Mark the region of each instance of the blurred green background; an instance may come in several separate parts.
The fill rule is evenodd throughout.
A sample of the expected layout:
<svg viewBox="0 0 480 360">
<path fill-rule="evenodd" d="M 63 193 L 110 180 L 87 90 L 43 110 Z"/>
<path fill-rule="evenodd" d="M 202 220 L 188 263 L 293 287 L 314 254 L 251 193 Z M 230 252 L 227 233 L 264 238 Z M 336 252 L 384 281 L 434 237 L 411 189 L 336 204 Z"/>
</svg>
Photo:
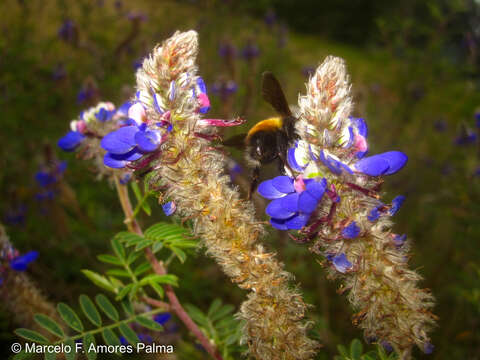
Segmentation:
<svg viewBox="0 0 480 360">
<path fill-rule="evenodd" d="M 64 301 L 75 306 L 79 293 L 95 294 L 97 290 L 79 271 L 84 268 L 103 271 L 95 255 L 108 252 L 110 236 L 123 229 L 123 216 L 113 188 L 104 181 L 96 181 L 88 163 L 77 160 L 75 154 L 63 154 L 56 146 L 57 139 L 68 131 L 70 120 L 100 99 L 120 104 L 134 92 L 135 68 L 153 47 L 177 30 L 197 29 L 200 37 L 199 69 L 207 85 L 212 106 L 209 117 L 245 116 L 251 124 L 273 113 L 260 97 L 260 73 L 271 69 L 282 82 L 290 104 L 295 104 L 309 73 L 329 54 L 345 58 L 352 79 L 357 115 L 367 119 L 371 153 L 400 149 L 409 155 L 409 163 L 402 172 L 385 180 L 386 201 L 402 193 L 408 198 L 395 220 L 397 233 L 407 233 L 414 243 L 411 267 L 417 269 L 426 279 L 420 286 L 431 288 L 438 301 L 434 311 L 440 318 L 432 337 L 436 352 L 427 356 L 415 350 L 415 358 L 446 359 L 480 359 L 480 128 L 474 116 L 480 101 L 480 1 L 456 0 L 386 2 L 379 0 L 274 1 L 197 0 L 186 1 L 122 0 L 2 0 L 0 4 L 0 112 L 0 214 L 14 245 L 21 251 L 38 250 L 41 255 L 28 272 L 52 302 Z M 333 358 L 338 344 L 346 344 L 363 334 L 351 324 L 351 311 L 345 298 L 335 294 L 337 284 L 325 280 L 325 275 L 305 246 L 295 244 L 284 235 L 273 231 L 266 241 L 294 275 L 312 309 L 310 315 L 316 321 L 314 332 L 325 346 L 319 359 Z M 246 295 L 223 275 L 216 264 L 199 251 L 183 265 L 174 262 L 172 270 L 181 278 L 180 299 L 206 310 L 216 296 L 238 307 Z M 48 146 L 52 147 L 57 157 L 69 162 L 63 181 L 73 189 L 76 199 L 37 200 L 40 189 L 33 176 L 47 160 Z M 17 325 L 12 314 L 0 308 L 0 339 L 3 358 L 10 355 L 8 347 L 15 339 L 12 331 Z M 154 203 L 154 216 L 140 219 L 145 226 L 161 219 L 161 208 Z M 240 133 L 243 129 L 230 129 L 227 134 Z M 234 151 L 233 156 L 241 163 L 241 154 Z M 187 358 L 202 358 L 202 352 Z"/>
</svg>

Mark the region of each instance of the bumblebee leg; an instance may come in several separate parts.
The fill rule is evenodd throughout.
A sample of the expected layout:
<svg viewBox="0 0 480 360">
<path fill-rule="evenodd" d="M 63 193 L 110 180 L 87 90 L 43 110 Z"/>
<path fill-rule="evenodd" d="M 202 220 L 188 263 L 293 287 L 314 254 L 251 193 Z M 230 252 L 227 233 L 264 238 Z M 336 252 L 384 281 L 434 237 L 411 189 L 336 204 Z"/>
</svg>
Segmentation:
<svg viewBox="0 0 480 360">
<path fill-rule="evenodd" d="M 252 170 L 250 187 L 247 199 L 250 200 L 254 191 L 255 191 L 257 187 L 260 174 L 260 167 L 257 166 Z"/>
</svg>

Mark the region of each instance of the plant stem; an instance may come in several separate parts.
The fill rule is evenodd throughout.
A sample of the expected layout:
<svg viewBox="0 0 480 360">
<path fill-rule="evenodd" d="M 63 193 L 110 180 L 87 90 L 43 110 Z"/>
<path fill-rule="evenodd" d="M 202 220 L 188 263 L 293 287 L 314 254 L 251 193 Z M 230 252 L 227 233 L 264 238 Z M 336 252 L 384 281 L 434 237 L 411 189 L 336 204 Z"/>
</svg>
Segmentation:
<svg viewBox="0 0 480 360">
<path fill-rule="evenodd" d="M 195 336 L 204 348 L 214 359 L 223 360 L 221 355 L 214 345 L 212 345 L 208 339 L 187 313 L 179 301 L 171 285 L 165 285 L 165 291 L 170 303 L 170 308 L 185 325 Z M 137 221 L 133 216 L 133 211 L 128 192 L 128 188 L 120 184 L 118 177 L 114 175 L 114 180 L 120 202 L 125 215 L 125 222 L 129 231 L 133 232 L 141 236 L 144 236 L 142 230 Z M 147 259 L 150 263 L 155 273 L 162 275 L 168 274 L 162 263 L 158 261 L 149 247 L 144 250 Z"/>
</svg>

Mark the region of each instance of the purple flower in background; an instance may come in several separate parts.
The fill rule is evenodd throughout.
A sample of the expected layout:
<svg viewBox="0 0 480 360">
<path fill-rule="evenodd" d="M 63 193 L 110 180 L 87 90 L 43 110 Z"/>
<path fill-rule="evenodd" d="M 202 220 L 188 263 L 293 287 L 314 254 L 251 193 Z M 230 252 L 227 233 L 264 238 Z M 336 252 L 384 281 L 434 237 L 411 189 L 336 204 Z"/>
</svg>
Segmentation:
<svg viewBox="0 0 480 360">
<path fill-rule="evenodd" d="M 266 213 L 271 217 L 270 222 L 272 226 L 280 230 L 286 230 L 291 229 L 300 230 L 306 225 L 311 215 L 315 210 L 318 204 L 326 190 L 327 184 L 326 178 L 319 182 L 312 179 L 304 179 L 300 176 L 295 179 L 288 176 L 278 176 L 273 179 L 262 182 L 259 186 L 257 192 L 265 198 L 272 200 L 266 209 Z"/>
<path fill-rule="evenodd" d="M 476 127 L 479 128 L 480 128 L 480 112 L 477 111 L 474 116 L 476 121 Z"/>
<path fill-rule="evenodd" d="M 265 23 L 270 27 L 276 22 L 277 18 L 275 11 L 273 9 L 269 9 L 266 13 L 264 19 Z"/>
<path fill-rule="evenodd" d="M 475 143 L 477 139 L 477 134 L 474 132 L 469 128 L 465 126 L 462 126 L 458 135 L 453 142 L 457 145 L 461 146 L 465 145 L 469 145 Z"/>
<path fill-rule="evenodd" d="M 237 51 L 234 45 L 229 41 L 223 41 L 219 46 L 218 53 L 220 57 L 225 58 L 231 58 L 233 59 L 236 55 Z"/>
<path fill-rule="evenodd" d="M 162 205 L 162 209 L 164 212 L 166 216 L 171 216 L 176 210 L 176 204 L 172 201 L 171 201 Z"/>
<path fill-rule="evenodd" d="M 18 206 L 8 209 L 5 214 L 4 219 L 7 224 L 14 225 L 23 225 L 25 221 L 25 218 L 27 209 L 26 205 L 22 204 L 18 205 Z"/>
<path fill-rule="evenodd" d="M 282 24 L 279 29 L 278 40 L 278 46 L 279 48 L 283 48 L 287 45 L 288 37 L 288 29 L 286 25 L 284 24 Z"/>
<path fill-rule="evenodd" d="M 121 0 L 115 0 L 114 5 L 114 6 L 117 10 L 121 10 L 123 6 L 123 4 Z"/>
<path fill-rule="evenodd" d="M 16 257 L 10 261 L 10 266 L 13 270 L 21 272 L 25 271 L 30 263 L 34 261 L 38 258 L 39 253 L 36 251 L 31 251 L 27 253 Z"/>
<path fill-rule="evenodd" d="M 210 109 L 210 101 L 207 94 L 207 90 L 206 85 L 202 77 L 197 77 L 196 84 L 193 89 L 193 93 L 196 97 L 199 103 L 199 107 L 198 112 L 202 113 L 203 114 L 207 113 Z"/>
<path fill-rule="evenodd" d="M 167 312 L 163 313 L 160 313 L 155 315 L 153 319 L 158 323 L 161 325 L 163 325 L 168 322 L 171 318 L 171 314 Z"/>
<path fill-rule="evenodd" d="M 82 87 L 78 93 L 77 96 L 77 103 L 80 104 L 87 102 L 91 100 L 95 97 L 95 90 L 89 87 Z"/>
<path fill-rule="evenodd" d="M 147 21 L 148 18 L 147 15 L 142 12 L 136 11 L 132 11 L 127 14 L 127 19 L 131 21 L 135 21 L 142 22 Z"/>
<path fill-rule="evenodd" d="M 306 77 L 307 78 L 311 77 L 315 72 L 316 68 L 314 66 L 308 65 L 309 66 L 304 66 L 302 69 L 302 75 Z"/>
<path fill-rule="evenodd" d="M 351 239 L 356 238 L 359 234 L 360 232 L 360 228 L 355 221 L 352 221 L 350 224 L 345 227 L 342 231 L 342 236 L 347 239 Z"/>
<path fill-rule="evenodd" d="M 424 350 L 423 348 L 424 353 L 428 355 L 428 354 L 432 354 L 434 350 L 434 345 L 429 342 L 428 342 L 424 344 Z"/>
<path fill-rule="evenodd" d="M 242 50 L 242 57 L 247 60 L 251 60 L 259 56 L 260 55 L 260 51 L 258 47 L 252 39 L 250 39 Z"/>
<path fill-rule="evenodd" d="M 58 35 L 60 39 L 64 40 L 66 42 L 72 42 L 76 40 L 77 35 L 77 31 L 75 23 L 71 20 L 70 19 L 66 19 L 59 28 L 57 32 Z"/>
<path fill-rule="evenodd" d="M 345 254 L 346 253 L 342 253 L 338 255 L 333 257 L 330 257 L 331 260 L 333 265 L 337 271 L 341 273 L 345 273 L 350 269 L 351 269 L 353 265 L 352 264 L 347 258 Z"/>
<path fill-rule="evenodd" d="M 220 97 L 221 101 L 225 101 L 232 95 L 237 91 L 237 84 L 232 80 L 228 80 L 230 81 L 216 81 L 212 86 L 212 93 Z"/>
<path fill-rule="evenodd" d="M 434 129 L 439 132 L 444 132 L 447 128 L 447 122 L 443 118 L 441 119 L 437 119 L 434 123 Z"/>
<path fill-rule="evenodd" d="M 64 79 L 66 76 L 67 75 L 65 67 L 63 63 L 59 63 L 53 68 L 52 73 L 52 80 L 57 81 Z"/>
<path fill-rule="evenodd" d="M 390 343 L 384 340 L 382 340 L 381 343 L 380 343 L 386 352 L 389 353 L 393 352 L 393 348 Z"/>
</svg>

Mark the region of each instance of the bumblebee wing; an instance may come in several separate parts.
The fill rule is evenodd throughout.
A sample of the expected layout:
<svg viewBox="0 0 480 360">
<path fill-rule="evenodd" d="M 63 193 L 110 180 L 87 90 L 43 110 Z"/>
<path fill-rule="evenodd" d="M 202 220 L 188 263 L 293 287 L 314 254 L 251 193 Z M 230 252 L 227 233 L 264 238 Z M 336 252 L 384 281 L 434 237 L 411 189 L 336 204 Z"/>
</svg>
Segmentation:
<svg viewBox="0 0 480 360">
<path fill-rule="evenodd" d="M 283 91 L 279 82 L 275 76 L 270 72 L 268 71 L 263 73 L 262 82 L 262 95 L 265 101 L 272 105 L 273 108 L 281 115 L 286 116 L 290 116 L 292 115 Z"/>
<path fill-rule="evenodd" d="M 223 141 L 223 145 L 236 148 L 239 149 L 244 149 L 245 147 L 245 139 L 247 135 L 246 133 L 242 133 L 233 136 Z"/>
</svg>

